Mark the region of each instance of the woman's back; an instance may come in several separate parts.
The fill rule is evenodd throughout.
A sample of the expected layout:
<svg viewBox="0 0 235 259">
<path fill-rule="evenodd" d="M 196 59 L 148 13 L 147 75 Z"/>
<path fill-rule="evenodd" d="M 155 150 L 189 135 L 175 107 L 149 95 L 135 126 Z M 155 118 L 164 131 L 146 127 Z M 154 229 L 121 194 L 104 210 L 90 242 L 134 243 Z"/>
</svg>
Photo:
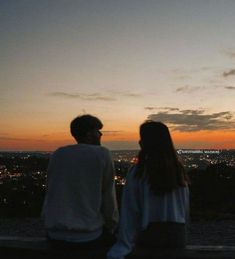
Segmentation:
<svg viewBox="0 0 235 259">
<path fill-rule="evenodd" d="M 136 246 L 153 247 L 162 247 L 175 248 L 184 247 L 186 243 L 186 223 L 188 222 L 189 214 L 189 191 L 188 186 L 180 187 L 173 190 L 162 195 L 157 195 L 151 190 L 149 185 L 147 181 L 136 183 L 139 187 L 140 194 L 136 193 L 136 196 L 142 195 L 144 192 L 144 199 L 142 199 L 142 208 L 141 210 L 143 214 L 143 230 L 139 232 L 136 242 Z M 133 181 L 137 181 L 134 178 Z M 141 187 L 143 189 L 140 191 Z"/>
<path fill-rule="evenodd" d="M 171 191 L 161 195 L 157 195 L 152 191 L 150 186 L 146 178 L 140 179 L 135 177 L 136 170 L 136 166 L 131 169 L 127 176 L 126 186 L 124 190 L 123 195 L 122 205 L 126 206 L 130 208 L 133 207 L 133 209 L 141 214 L 141 221 L 142 229 L 145 229 L 150 223 L 161 222 L 172 222 L 185 224 L 188 220 L 189 216 L 189 190 L 187 185 L 176 188 Z"/>
<path fill-rule="evenodd" d="M 172 222 L 185 223 L 186 221 L 188 204 L 189 203 L 188 198 L 189 194 L 188 187 L 186 186 L 184 187 L 180 187 L 170 192 L 163 195 L 156 195 L 150 192 L 149 197 L 149 222 L 166 222 L 164 221 Z"/>
<path fill-rule="evenodd" d="M 108 254 L 108 258 L 122 258 L 130 252 L 135 245 L 149 247 L 183 247 L 185 244 L 185 225 L 187 221 L 189 212 L 189 193 L 187 181 L 183 167 L 178 160 L 168 128 L 162 122 L 147 121 L 140 126 L 140 145 L 141 149 L 139 153 L 137 165 L 132 168 L 128 174 L 126 184 L 123 191 L 118 241 L 112 248 Z"/>
</svg>

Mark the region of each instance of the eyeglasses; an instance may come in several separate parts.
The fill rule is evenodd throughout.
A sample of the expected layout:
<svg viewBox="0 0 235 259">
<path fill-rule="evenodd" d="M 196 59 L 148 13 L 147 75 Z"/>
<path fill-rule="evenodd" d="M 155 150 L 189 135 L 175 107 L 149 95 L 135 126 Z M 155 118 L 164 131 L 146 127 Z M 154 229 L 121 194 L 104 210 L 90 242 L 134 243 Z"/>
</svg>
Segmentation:
<svg viewBox="0 0 235 259">
<path fill-rule="evenodd" d="M 98 130 L 99 129 L 95 129 L 91 131 L 95 132 L 93 133 L 98 133 L 101 137 L 103 135 L 102 131 Z"/>
<path fill-rule="evenodd" d="M 103 135 L 102 131 L 98 130 L 97 131 L 100 135 L 101 137 Z"/>
</svg>

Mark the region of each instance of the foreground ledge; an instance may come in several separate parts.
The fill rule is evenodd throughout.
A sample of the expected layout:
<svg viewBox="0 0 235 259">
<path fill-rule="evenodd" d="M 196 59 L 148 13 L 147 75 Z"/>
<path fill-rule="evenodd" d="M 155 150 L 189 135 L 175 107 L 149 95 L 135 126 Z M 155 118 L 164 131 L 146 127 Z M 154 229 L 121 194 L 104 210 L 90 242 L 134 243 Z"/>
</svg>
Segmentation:
<svg viewBox="0 0 235 259">
<path fill-rule="evenodd" d="M 46 238 L 42 237 L 33 237 L 35 238 L 23 237 L 0 236 L 0 256 L 14 256 L 14 258 L 20 258 L 25 259 L 32 258 L 34 259 L 41 258 L 45 259 L 50 258 L 65 258 L 65 256 L 71 258 L 81 259 L 86 258 L 98 259 L 105 258 L 105 255 L 98 251 L 88 251 L 84 252 L 78 251 L 73 251 L 57 249 L 52 248 Z M 127 259 L 162 258 L 186 258 L 190 259 L 203 258 L 209 258 L 214 259 L 218 258 L 229 259 L 235 259 L 235 246 L 208 246 L 188 245 L 185 249 L 181 250 L 177 249 L 171 250 L 160 250 L 156 251 L 150 250 L 145 250 L 139 249 L 134 251 L 133 254 L 128 256 Z"/>
</svg>

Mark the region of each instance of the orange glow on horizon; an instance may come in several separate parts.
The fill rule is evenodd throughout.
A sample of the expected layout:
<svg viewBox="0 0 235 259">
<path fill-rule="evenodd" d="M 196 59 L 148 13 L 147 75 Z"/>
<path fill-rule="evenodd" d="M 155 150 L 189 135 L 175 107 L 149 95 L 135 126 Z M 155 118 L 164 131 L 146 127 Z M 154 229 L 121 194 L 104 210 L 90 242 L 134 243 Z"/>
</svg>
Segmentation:
<svg viewBox="0 0 235 259">
<path fill-rule="evenodd" d="M 201 148 L 222 149 L 234 149 L 235 147 L 235 132 L 233 131 L 200 131 L 196 132 L 172 132 L 172 137 L 175 144 L 177 146 L 181 148 L 187 148 L 188 145 L 189 147 L 190 148 Z"/>
<path fill-rule="evenodd" d="M 102 140 L 105 141 L 137 141 L 139 137 L 137 132 L 120 132 L 122 133 L 112 134 L 106 134 L 104 133 L 102 137 Z"/>
<path fill-rule="evenodd" d="M 171 132 L 171 133 L 174 144 L 176 148 L 180 148 L 201 149 L 205 148 L 212 149 L 235 149 L 235 131 L 211 131 L 189 132 Z M 59 147 L 72 144 L 75 144 L 75 140 L 67 133 L 61 132 L 56 134 L 50 134 L 42 136 L 13 136 L 10 138 L 5 138 L 0 139 L 0 150 L 30 150 L 53 151 Z M 129 143 L 136 143 L 136 146 L 138 146 L 139 136 L 138 132 L 126 132 L 122 132 L 112 133 L 104 133 L 102 139 L 102 143 L 107 146 L 109 146 L 109 143 L 114 143 L 122 145 L 122 143 L 128 142 Z"/>
</svg>

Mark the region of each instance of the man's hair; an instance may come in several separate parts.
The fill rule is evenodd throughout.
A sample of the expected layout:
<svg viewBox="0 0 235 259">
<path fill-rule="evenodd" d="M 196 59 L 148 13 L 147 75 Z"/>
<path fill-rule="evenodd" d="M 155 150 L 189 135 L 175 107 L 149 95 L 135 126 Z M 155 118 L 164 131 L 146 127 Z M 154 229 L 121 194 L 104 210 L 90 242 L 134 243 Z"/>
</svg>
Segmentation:
<svg viewBox="0 0 235 259">
<path fill-rule="evenodd" d="M 77 142 L 82 140 L 85 138 L 86 138 L 88 132 L 95 129 L 101 129 L 103 126 L 102 122 L 96 117 L 88 114 L 86 115 L 79 116 L 72 120 L 70 126 L 70 130 L 71 134 L 75 139 Z"/>
</svg>

